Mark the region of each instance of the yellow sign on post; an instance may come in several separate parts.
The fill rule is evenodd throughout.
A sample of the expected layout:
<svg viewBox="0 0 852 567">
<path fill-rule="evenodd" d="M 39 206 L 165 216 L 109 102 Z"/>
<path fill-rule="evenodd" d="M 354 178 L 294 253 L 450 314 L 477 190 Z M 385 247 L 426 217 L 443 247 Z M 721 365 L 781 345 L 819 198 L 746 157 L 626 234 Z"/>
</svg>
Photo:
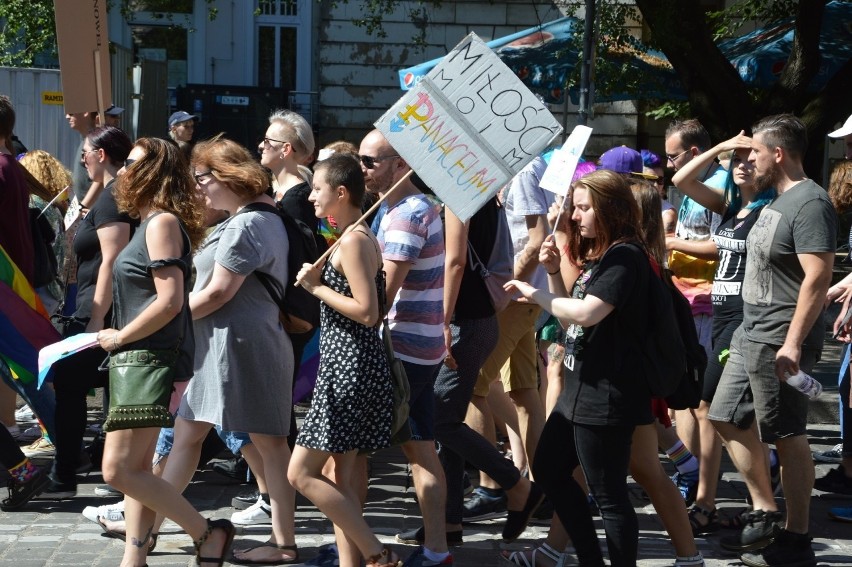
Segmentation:
<svg viewBox="0 0 852 567">
<path fill-rule="evenodd" d="M 66 113 L 74 113 L 96 111 L 101 112 L 112 103 L 106 0 L 54 0 L 55 21 L 61 73 L 63 102 Z"/>
<path fill-rule="evenodd" d="M 55 91 L 43 91 L 41 100 L 43 105 L 64 105 L 64 100 L 63 93 Z"/>
</svg>

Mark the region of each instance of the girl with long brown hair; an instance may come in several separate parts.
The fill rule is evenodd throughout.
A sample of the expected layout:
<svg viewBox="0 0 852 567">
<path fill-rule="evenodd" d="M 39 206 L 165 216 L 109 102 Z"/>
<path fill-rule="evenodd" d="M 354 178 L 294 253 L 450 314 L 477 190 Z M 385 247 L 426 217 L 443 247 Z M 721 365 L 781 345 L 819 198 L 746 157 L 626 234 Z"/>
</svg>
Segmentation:
<svg viewBox="0 0 852 567">
<path fill-rule="evenodd" d="M 97 337 L 102 348 L 110 353 L 110 364 L 134 353 L 171 353 L 175 356 L 173 382 L 187 381 L 193 374 L 195 344 L 188 298 L 192 251 L 200 242 L 203 232 L 203 208 L 184 159 L 176 146 L 163 140 L 144 137 L 135 144 L 125 162 L 124 172 L 116 185 L 116 200 L 119 209 L 142 221 L 130 242 L 115 259 L 113 283 L 113 327 L 100 330 Z M 167 399 L 152 403 L 148 399 L 135 401 L 150 408 L 152 417 L 125 419 L 116 395 L 126 387 L 114 381 L 111 367 L 110 415 L 104 428 L 107 432 L 103 460 L 103 479 L 125 494 L 126 547 L 121 565 L 127 567 L 145 565 L 157 512 L 177 522 L 193 539 L 199 564 L 221 564 L 234 534 L 234 527 L 226 520 L 205 520 L 173 485 L 153 474 L 151 464 L 160 425 L 171 425 Z M 172 382 L 164 385 L 167 392 L 172 389 Z"/>
<path fill-rule="evenodd" d="M 579 179 L 572 188 L 566 231 L 567 244 L 560 252 L 551 235 L 541 247 L 539 259 L 549 273 L 550 292 L 513 279 L 506 285 L 555 315 L 566 328 L 565 386 L 545 425 L 533 464 L 533 471 L 571 537 L 581 565 L 604 565 L 603 559 L 584 491 L 570 475 L 579 463 L 603 517 L 611 565 L 635 565 L 638 548 L 638 524 L 626 487 L 634 427 L 652 422 L 650 393 L 641 374 L 643 370 L 641 337 L 647 334 L 648 306 L 645 300 L 652 272 L 644 242 L 638 208 L 625 177 L 610 171 L 599 170 Z M 560 265 L 563 252 L 568 263 L 581 268 L 579 277 L 562 281 Z"/>
</svg>

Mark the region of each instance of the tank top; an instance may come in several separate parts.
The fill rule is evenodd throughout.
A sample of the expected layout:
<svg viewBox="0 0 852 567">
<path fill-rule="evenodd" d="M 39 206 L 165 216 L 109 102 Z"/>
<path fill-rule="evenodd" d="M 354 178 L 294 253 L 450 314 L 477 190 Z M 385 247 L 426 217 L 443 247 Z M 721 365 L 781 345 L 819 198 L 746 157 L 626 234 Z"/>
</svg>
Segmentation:
<svg viewBox="0 0 852 567">
<path fill-rule="evenodd" d="M 757 220 L 763 207 L 752 208 L 744 218 L 737 218 L 736 214 L 726 215 L 713 237 L 718 250 L 719 259 L 717 265 L 711 294 L 714 318 L 725 319 L 742 319 L 743 315 L 742 284 L 744 280 L 746 264 L 746 238 Z"/>
<path fill-rule="evenodd" d="M 195 344 L 188 297 L 190 289 L 191 263 L 191 247 L 189 238 L 181 224 L 184 255 L 179 258 L 162 259 L 152 262 L 147 249 L 146 234 L 150 221 L 160 213 L 156 213 L 141 223 L 128 244 L 117 257 L 113 272 L 113 327 L 121 329 L 134 319 L 155 300 L 157 294 L 152 273 L 153 269 L 174 265 L 181 269 L 184 279 L 184 301 L 182 311 L 163 327 L 141 340 L 122 346 L 120 350 L 148 349 L 153 350 L 171 350 L 177 348 L 179 352 L 176 368 L 175 381 L 186 381 L 193 375 Z"/>
</svg>

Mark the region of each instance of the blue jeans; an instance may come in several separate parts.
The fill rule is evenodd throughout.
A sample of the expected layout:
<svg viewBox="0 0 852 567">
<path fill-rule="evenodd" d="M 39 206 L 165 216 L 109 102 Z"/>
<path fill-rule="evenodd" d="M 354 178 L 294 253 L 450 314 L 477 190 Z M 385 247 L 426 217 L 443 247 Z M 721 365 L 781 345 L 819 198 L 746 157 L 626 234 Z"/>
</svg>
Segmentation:
<svg viewBox="0 0 852 567">
<path fill-rule="evenodd" d="M 442 364 L 424 365 L 402 361 L 410 387 L 410 405 L 409 424 L 412 432 L 411 439 L 417 441 L 434 440 L 434 390 L 435 380 Z"/>
</svg>

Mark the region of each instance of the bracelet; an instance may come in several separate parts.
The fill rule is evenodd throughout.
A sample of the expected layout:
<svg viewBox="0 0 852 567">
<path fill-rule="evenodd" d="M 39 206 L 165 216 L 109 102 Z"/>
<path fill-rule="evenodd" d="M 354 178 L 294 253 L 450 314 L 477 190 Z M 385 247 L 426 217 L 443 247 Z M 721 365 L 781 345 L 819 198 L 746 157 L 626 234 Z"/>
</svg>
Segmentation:
<svg viewBox="0 0 852 567">
<path fill-rule="evenodd" d="M 561 268 L 553 272 L 547 272 L 547 274 L 553 276 L 551 275 L 555 275 L 561 272 Z"/>
<path fill-rule="evenodd" d="M 113 350 L 117 350 L 118 348 L 117 337 L 118 333 L 117 332 L 113 334 L 112 338 L 113 346 Z"/>
</svg>

